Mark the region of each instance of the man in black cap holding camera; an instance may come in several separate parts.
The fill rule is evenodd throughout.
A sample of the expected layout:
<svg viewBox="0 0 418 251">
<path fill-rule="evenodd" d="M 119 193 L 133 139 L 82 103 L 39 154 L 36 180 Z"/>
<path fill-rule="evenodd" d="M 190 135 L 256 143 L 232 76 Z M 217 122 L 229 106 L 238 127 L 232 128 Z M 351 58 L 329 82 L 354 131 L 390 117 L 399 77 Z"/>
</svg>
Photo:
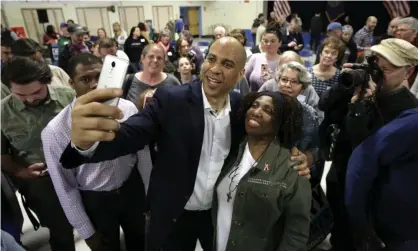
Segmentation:
<svg viewBox="0 0 418 251">
<path fill-rule="evenodd" d="M 88 31 L 86 30 L 81 26 L 77 24 L 73 24 L 75 25 L 70 25 L 67 29 L 71 36 L 71 41 L 67 44 L 65 46 L 62 52 L 59 56 L 59 65 L 63 70 L 67 71 L 68 60 L 74 55 L 77 54 L 85 52 L 90 52 L 90 51 L 88 47 L 84 42 L 84 38 L 83 40 L 84 35 L 88 33 Z"/>
</svg>

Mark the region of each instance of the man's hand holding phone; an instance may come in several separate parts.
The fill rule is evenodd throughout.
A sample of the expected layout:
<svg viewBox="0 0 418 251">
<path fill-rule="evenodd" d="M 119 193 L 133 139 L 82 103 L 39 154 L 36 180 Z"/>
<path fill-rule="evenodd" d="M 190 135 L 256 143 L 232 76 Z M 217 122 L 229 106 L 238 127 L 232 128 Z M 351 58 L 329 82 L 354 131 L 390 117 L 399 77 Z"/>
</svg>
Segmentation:
<svg viewBox="0 0 418 251">
<path fill-rule="evenodd" d="M 96 89 L 76 99 L 76 101 L 71 115 L 72 119 L 71 142 L 77 147 L 84 150 L 91 148 L 96 141 L 111 141 L 115 138 L 115 133 L 119 128 L 119 123 L 115 120 L 123 118 L 123 112 L 118 107 L 102 103 L 104 101 L 120 97 L 122 96 L 122 89 L 118 88 L 107 88 L 103 89 Z"/>
</svg>

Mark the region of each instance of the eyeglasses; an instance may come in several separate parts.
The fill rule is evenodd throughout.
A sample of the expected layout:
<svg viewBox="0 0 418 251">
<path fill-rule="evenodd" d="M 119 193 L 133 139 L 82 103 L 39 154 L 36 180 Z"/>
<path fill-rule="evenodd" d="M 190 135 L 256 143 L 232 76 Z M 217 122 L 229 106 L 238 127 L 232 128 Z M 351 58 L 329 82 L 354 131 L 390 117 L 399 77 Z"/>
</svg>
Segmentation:
<svg viewBox="0 0 418 251">
<path fill-rule="evenodd" d="M 294 86 L 300 84 L 299 81 L 295 80 L 288 79 L 287 77 L 281 77 L 280 80 L 282 83 L 286 84 L 290 83 L 291 86 Z"/>
</svg>

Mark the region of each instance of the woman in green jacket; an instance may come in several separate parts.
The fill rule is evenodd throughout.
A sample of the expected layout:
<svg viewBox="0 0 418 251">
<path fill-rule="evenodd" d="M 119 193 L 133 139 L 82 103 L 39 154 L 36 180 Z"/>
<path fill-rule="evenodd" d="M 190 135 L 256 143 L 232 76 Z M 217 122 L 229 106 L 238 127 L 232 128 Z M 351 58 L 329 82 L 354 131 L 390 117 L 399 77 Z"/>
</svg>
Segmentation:
<svg viewBox="0 0 418 251">
<path fill-rule="evenodd" d="M 289 162 L 290 150 L 302 136 L 302 119 L 300 103 L 294 98 L 275 92 L 262 92 L 248 94 L 243 102 L 241 112 L 244 119 L 247 136 L 238 149 L 232 149 L 227 159 L 215 186 L 213 213 L 215 228 L 215 241 L 214 246 L 217 251 L 300 251 L 305 250 L 309 234 L 311 195 L 310 183 L 306 177 L 301 177 L 292 167 L 294 163 Z"/>
</svg>

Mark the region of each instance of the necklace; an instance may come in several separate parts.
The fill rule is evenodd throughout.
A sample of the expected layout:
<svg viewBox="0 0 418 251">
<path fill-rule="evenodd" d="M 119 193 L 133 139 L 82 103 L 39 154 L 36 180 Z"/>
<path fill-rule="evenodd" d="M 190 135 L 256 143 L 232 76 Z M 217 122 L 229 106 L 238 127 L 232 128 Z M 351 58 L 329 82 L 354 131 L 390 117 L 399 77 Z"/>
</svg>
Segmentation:
<svg viewBox="0 0 418 251">
<path fill-rule="evenodd" d="M 234 169 L 232 171 L 228 176 L 229 177 L 231 181 L 230 180 L 228 191 L 226 195 L 227 197 L 227 202 L 229 203 L 232 199 L 232 194 L 237 188 L 239 184 L 239 180 L 237 183 L 235 186 L 236 187 L 233 187 L 234 179 L 239 175 L 238 170 L 240 169 L 242 160 L 242 156 L 241 159 L 240 164 L 236 165 Z M 264 149 L 264 150 L 260 156 L 254 162 L 249 170 L 252 170 L 258 163 L 261 158 L 262 158 L 269 147 L 271 143 Z M 249 149 L 248 150 L 249 152 Z"/>
</svg>

